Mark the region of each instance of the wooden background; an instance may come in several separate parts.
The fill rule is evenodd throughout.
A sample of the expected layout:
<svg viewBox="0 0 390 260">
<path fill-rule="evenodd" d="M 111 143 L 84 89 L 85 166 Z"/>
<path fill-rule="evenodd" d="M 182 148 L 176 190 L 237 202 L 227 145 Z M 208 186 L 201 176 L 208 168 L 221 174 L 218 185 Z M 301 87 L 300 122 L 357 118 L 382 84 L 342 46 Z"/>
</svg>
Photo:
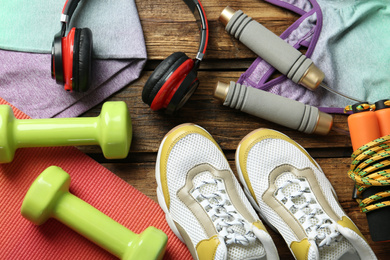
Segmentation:
<svg viewBox="0 0 390 260">
<path fill-rule="evenodd" d="M 129 156 L 123 160 L 107 160 L 103 158 L 99 147 L 79 147 L 83 151 L 133 186 L 157 202 L 154 170 L 158 147 L 165 134 L 172 128 L 182 123 L 191 122 L 199 125 L 208 130 L 220 145 L 235 172 L 234 157 L 235 150 L 240 140 L 252 130 L 262 127 L 274 129 L 283 132 L 304 147 L 320 165 L 336 190 L 340 203 L 350 218 L 354 221 L 365 236 L 379 259 L 389 259 L 390 243 L 376 243 L 371 240 L 365 215 L 360 212 L 356 202 L 351 199 L 353 183 L 347 176 L 352 150 L 348 134 L 347 117 L 343 115 L 334 115 L 334 128 L 340 129 L 322 137 L 304 134 L 266 121 L 223 106 L 212 97 L 213 87 L 218 80 L 223 82 L 236 81 L 257 56 L 232 37 L 227 34 L 218 19 L 220 13 L 228 5 L 237 10 L 240 9 L 272 31 L 279 35 L 299 17 L 293 13 L 258 0 L 244 0 L 230 1 L 204 0 L 202 3 L 206 12 L 210 28 L 209 43 L 205 59 L 198 74 L 201 85 L 177 116 L 169 116 L 161 112 L 153 112 L 141 99 L 142 88 L 155 67 L 170 54 L 177 51 L 185 52 L 189 57 L 194 58 L 198 49 L 199 33 L 194 17 L 183 1 L 136 0 L 136 2 L 144 32 L 148 55 L 148 61 L 139 79 L 107 100 L 124 100 L 129 108 L 133 124 L 133 139 Z M 277 246 L 281 259 L 294 259 L 281 237 L 268 228 Z M 97 116 L 100 112 L 101 104 L 85 114 L 84 116 Z"/>
</svg>

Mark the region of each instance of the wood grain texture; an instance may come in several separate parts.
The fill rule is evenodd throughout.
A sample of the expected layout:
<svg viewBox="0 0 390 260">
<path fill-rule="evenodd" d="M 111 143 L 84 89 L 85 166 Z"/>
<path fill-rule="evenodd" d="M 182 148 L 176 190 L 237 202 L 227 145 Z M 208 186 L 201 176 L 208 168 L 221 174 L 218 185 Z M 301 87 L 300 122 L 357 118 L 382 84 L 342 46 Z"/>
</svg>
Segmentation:
<svg viewBox="0 0 390 260">
<path fill-rule="evenodd" d="M 158 146 L 163 136 L 172 128 L 179 124 L 190 122 L 201 125 L 209 131 L 224 150 L 233 150 L 244 136 L 251 131 L 258 128 L 270 128 L 281 131 L 289 136 L 306 148 L 345 147 L 351 147 L 349 136 L 345 133 L 348 129 L 345 115 L 334 115 L 334 128 L 340 129 L 338 132 L 333 131 L 327 136 L 308 135 L 267 121 L 224 106 L 212 96 L 214 87 L 218 80 L 223 82 L 236 81 L 243 71 L 216 71 L 206 70 L 199 72 L 199 78 L 201 85 L 185 106 L 181 109 L 177 115 L 171 116 L 159 111 L 155 112 L 142 102 L 141 95 L 143 87 L 151 72 L 142 72 L 141 78 L 107 100 L 124 100 L 128 106 L 132 117 L 133 127 L 133 139 L 131 148 L 131 152 L 157 152 Z M 84 116 L 97 116 L 100 111 L 101 105 L 86 113 Z M 286 107 L 286 113 L 288 113 L 288 107 Z"/>
<path fill-rule="evenodd" d="M 183 1 L 176 0 L 170 1 L 144 1 L 138 0 L 136 2 L 144 32 L 148 55 L 148 59 L 152 60 L 165 58 L 174 52 L 180 51 L 184 52 L 190 57 L 194 57 L 197 51 L 199 40 L 198 27 L 192 14 Z M 223 26 L 218 19 L 221 12 L 228 5 L 237 10 L 241 9 L 249 16 L 260 22 L 266 27 L 278 35 L 279 35 L 293 23 L 299 17 L 295 14 L 276 7 L 262 1 L 255 0 L 253 1 L 206 1 L 202 2 L 207 16 L 210 30 L 209 43 L 207 51 L 206 59 L 232 59 L 253 58 L 257 57 L 250 50 L 227 34 Z"/>
<path fill-rule="evenodd" d="M 241 9 L 248 15 L 275 33 L 279 35 L 300 17 L 293 13 L 259 0 L 240 0 L 230 1 L 208 0 L 202 2 L 208 18 L 210 31 L 209 43 L 206 55 L 199 72 L 200 87 L 177 115 L 170 116 L 160 112 L 153 112 L 141 99 L 142 89 L 149 76 L 159 63 L 173 52 L 183 51 L 192 59 L 196 54 L 199 42 L 199 34 L 195 19 L 182 0 L 167 1 L 155 0 L 136 0 L 147 48 L 148 61 L 139 79 L 106 100 L 112 101 L 121 100 L 127 103 L 133 121 L 133 138 L 129 156 L 122 160 L 108 160 L 103 157 L 98 146 L 84 146 L 80 149 L 156 202 L 155 162 L 159 145 L 165 134 L 172 128 L 182 123 L 190 122 L 200 125 L 208 130 L 221 147 L 235 173 L 234 156 L 235 149 L 242 138 L 251 131 L 260 127 L 274 129 L 284 133 L 303 146 L 319 163 L 335 189 L 341 205 L 348 215 L 356 224 L 365 236 L 379 259 L 388 259 L 390 243 L 374 243 L 370 237 L 365 215 L 359 211 L 357 204 L 351 197 L 353 184 L 347 175 L 352 150 L 348 130 L 346 115 L 334 115 L 334 128 L 328 136 L 307 135 L 266 121 L 223 106 L 211 96 L 217 81 L 236 81 L 255 59 L 256 55 L 226 32 L 223 26 L 218 20 L 221 11 L 228 5 L 237 10 Z M 278 249 L 281 259 L 294 259 L 282 238 L 272 230 L 268 229 L 272 236 Z M 82 116 L 97 116 L 100 112 L 101 104 L 87 112 Z"/>
</svg>

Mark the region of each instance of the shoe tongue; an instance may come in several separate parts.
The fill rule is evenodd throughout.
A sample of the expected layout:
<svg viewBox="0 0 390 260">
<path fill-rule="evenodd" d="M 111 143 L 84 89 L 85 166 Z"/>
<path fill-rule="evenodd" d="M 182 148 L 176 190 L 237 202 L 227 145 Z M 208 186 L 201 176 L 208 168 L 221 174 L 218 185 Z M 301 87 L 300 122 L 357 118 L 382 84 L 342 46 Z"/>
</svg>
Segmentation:
<svg viewBox="0 0 390 260">
<path fill-rule="evenodd" d="M 337 259 L 339 260 L 353 260 L 358 259 L 360 258 L 357 253 L 357 252 L 353 247 L 353 250 L 349 250 L 344 253 L 340 258 Z"/>
<path fill-rule="evenodd" d="M 199 192 L 203 195 L 208 195 L 219 192 L 218 191 L 218 189 L 217 185 L 213 183 L 207 184 L 201 183 L 205 181 L 215 180 L 215 179 L 211 173 L 206 171 L 199 174 L 195 177 L 193 181 L 195 187 L 200 187 L 200 188 Z"/>
<path fill-rule="evenodd" d="M 346 238 L 341 236 L 341 239 L 337 242 L 329 246 L 325 246 L 319 249 L 320 258 L 318 259 L 325 260 L 345 260 L 360 259 L 355 249 L 352 245 Z"/>
<path fill-rule="evenodd" d="M 313 228 L 317 225 L 319 220 L 322 219 L 327 223 L 333 223 L 333 221 L 315 204 L 318 204 L 311 190 L 304 187 L 295 181 L 299 179 L 295 175 L 289 172 L 286 172 L 278 177 L 275 184 L 281 191 L 285 197 L 295 195 L 304 189 L 305 191 L 304 195 L 295 197 L 291 200 L 295 205 L 290 210 L 293 215 L 298 211 L 299 206 L 310 200 L 309 207 L 301 210 L 307 214 L 311 213 L 318 215 L 318 219 L 314 217 L 307 219 L 304 217 L 298 220 L 302 225 L 309 220 L 312 226 L 308 229 Z M 333 260 L 337 259 L 348 260 L 351 253 L 356 251 L 350 242 L 340 234 L 336 238 L 331 241 L 330 245 L 325 245 L 321 247 L 317 247 L 319 251 L 319 259 L 324 260 Z M 329 236 L 332 231 L 325 224 L 323 229 L 318 229 L 317 233 L 320 237 L 324 234 Z M 316 249 L 311 246 L 309 250 L 308 259 L 312 260 L 316 259 Z M 322 239 L 317 239 L 316 243 L 318 246 Z M 281 199 L 282 203 L 286 203 L 288 199 Z M 344 258 L 339 258 L 343 256 Z M 334 223 L 334 225 L 338 225 Z"/>
<path fill-rule="evenodd" d="M 247 246 L 243 246 L 239 244 L 235 244 L 227 245 L 228 255 L 227 259 L 261 259 L 266 255 L 264 247 L 258 239 L 257 239 L 255 243 L 251 243 L 253 244 Z"/>
<path fill-rule="evenodd" d="M 265 251 L 263 246 L 257 237 L 256 241 L 245 246 L 238 243 L 235 243 L 226 245 L 227 249 L 227 259 L 258 259 L 265 256 Z M 218 186 L 215 184 L 204 184 L 210 182 L 210 180 L 215 180 L 215 178 L 210 172 L 207 171 L 197 174 L 193 180 L 194 187 L 200 187 L 199 192 L 203 195 L 208 195 L 218 193 L 227 193 L 224 191 L 218 190 Z M 243 225 L 233 225 L 229 227 L 229 229 L 243 236 L 248 234 Z M 211 204 L 215 205 L 222 202 L 214 198 L 209 200 Z"/>
</svg>

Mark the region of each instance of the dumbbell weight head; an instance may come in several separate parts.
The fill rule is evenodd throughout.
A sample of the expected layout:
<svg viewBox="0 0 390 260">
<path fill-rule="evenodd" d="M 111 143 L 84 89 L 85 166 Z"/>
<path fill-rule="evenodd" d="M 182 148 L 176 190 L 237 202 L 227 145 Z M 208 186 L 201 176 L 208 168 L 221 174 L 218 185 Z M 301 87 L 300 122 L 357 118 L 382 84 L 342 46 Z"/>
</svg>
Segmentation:
<svg viewBox="0 0 390 260">
<path fill-rule="evenodd" d="M 52 166 L 44 170 L 41 174 L 33 183 L 27 193 L 24 199 L 21 210 L 21 214 L 26 218 L 35 224 L 40 225 L 47 221 L 52 216 L 52 212 L 58 200 L 62 194 L 69 191 L 70 181 L 70 176 L 64 171 L 57 170 L 59 167 Z"/>
<path fill-rule="evenodd" d="M 124 255 L 122 259 L 124 260 L 143 259 L 154 259 L 159 260 L 163 259 L 165 253 L 167 240 L 167 236 L 160 230 L 152 226 L 149 226 L 140 234 L 137 240 L 133 242 L 133 246 L 128 249 Z"/>
<path fill-rule="evenodd" d="M 163 232 L 154 227 L 150 226 L 139 235 L 134 233 L 118 223 L 89 204 L 69 192 L 70 180 L 70 175 L 57 166 L 51 166 L 42 172 L 33 183 L 25 196 L 21 209 L 22 216 L 38 225 L 42 224 L 49 218 L 53 217 L 108 251 L 120 258 L 128 260 L 133 259 L 162 259 L 164 254 L 167 243 L 167 235 Z"/>
<path fill-rule="evenodd" d="M 127 106 L 125 102 L 107 102 L 103 104 L 101 112 L 99 116 L 100 120 L 99 121 L 100 127 L 99 138 L 99 143 L 104 154 L 105 158 L 110 159 L 122 158 L 126 157 L 129 151 L 130 146 L 132 137 L 132 127 L 131 118 L 128 111 Z"/>
<path fill-rule="evenodd" d="M 101 114 L 97 117 L 90 118 L 86 117 L 70 118 L 57 118 L 20 120 L 16 119 L 10 106 L 6 105 L 0 105 L 0 163 L 8 163 L 12 161 L 17 148 L 26 147 L 45 147 L 58 146 L 81 145 L 100 145 L 105 157 L 109 159 L 118 159 L 125 158 L 128 154 L 132 137 L 132 129 L 131 120 L 126 103 L 121 100 L 116 102 L 107 102 L 103 104 Z"/>
<path fill-rule="evenodd" d="M 10 106 L 4 105 L 0 105 L 0 162 L 2 162 L 6 163 L 11 162 L 14 156 L 15 152 L 15 147 L 13 139 L 11 138 L 12 134 L 9 133 L 13 130 L 8 127 L 10 126 L 15 119 L 13 112 Z"/>
</svg>

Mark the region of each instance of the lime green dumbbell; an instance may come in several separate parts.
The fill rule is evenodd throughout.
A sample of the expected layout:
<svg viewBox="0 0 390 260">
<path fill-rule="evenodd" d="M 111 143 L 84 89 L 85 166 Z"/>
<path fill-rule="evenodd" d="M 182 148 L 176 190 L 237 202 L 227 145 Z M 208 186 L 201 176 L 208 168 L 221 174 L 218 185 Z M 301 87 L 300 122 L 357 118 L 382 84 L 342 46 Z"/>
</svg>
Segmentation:
<svg viewBox="0 0 390 260">
<path fill-rule="evenodd" d="M 32 184 L 25 197 L 22 205 L 21 212 L 23 216 L 37 225 L 43 224 L 48 218 L 53 217 L 119 258 L 124 259 L 162 259 L 164 254 L 167 242 L 167 235 L 159 229 L 150 226 L 144 230 L 144 232 L 138 235 L 121 225 L 92 206 L 70 193 L 69 194 L 70 176 L 60 168 L 55 166 L 51 166 L 42 172 Z"/>
<path fill-rule="evenodd" d="M 27 147 L 71 146 L 80 145 L 100 145 L 105 157 L 109 159 L 116 159 L 125 158 L 128 154 L 132 136 L 132 131 L 131 120 L 126 103 L 122 101 L 116 102 L 108 102 L 104 103 L 100 115 L 96 117 L 60 118 L 19 120 L 15 118 L 10 106 L 6 105 L 0 105 L 0 163 L 12 162 L 16 148 Z"/>
</svg>

